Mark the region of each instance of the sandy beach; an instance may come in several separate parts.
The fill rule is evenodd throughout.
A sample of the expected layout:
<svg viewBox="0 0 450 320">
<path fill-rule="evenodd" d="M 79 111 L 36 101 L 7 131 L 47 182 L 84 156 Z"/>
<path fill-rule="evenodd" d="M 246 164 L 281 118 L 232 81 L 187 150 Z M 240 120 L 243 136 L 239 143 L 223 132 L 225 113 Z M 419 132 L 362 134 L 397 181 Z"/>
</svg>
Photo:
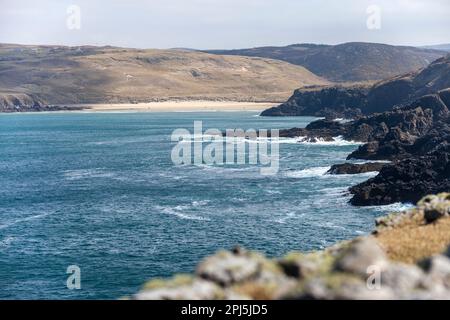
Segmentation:
<svg viewBox="0 0 450 320">
<path fill-rule="evenodd" d="M 69 105 L 68 107 L 80 109 L 87 111 L 97 112 L 118 111 L 128 111 L 151 112 L 189 112 L 210 111 L 208 112 L 217 111 L 261 111 L 276 105 L 279 104 L 275 102 L 273 103 L 242 102 L 226 101 L 165 101 L 163 102 L 137 103 L 138 104 L 89 104 Z"/>
</svg>

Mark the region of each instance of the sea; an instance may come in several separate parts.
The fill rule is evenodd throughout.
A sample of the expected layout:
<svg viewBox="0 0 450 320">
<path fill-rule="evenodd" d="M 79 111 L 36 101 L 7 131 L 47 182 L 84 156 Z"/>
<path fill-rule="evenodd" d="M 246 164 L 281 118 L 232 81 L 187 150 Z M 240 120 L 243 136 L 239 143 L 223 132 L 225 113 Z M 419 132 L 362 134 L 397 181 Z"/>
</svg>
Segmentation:
<svg viewBox="0 0 450 320">
<path fill-rule="evenodd" d="M 262 175 L 260 165 L 185 164 L 177 166 L 172 160 L 172 149 L 178 144 L 171 139 L 172 131 L 182 128 L 192 131 L 195 121 L 202 121 L 203 129 L 273 129 L 303 127 L 317 118 L 309 117 L 290 117 L 274 118 L 260 117 L 256 111 L 241 112 L 169 112 L 165 113 L 125 112 L 73 112 L 0 114 L 0 299 L 116 299 L 132 295 L 149 279 L 169 277 L 176 273 L 191 273 L 201 259 L 217 251 L 238 246 L 261 252 L 270 257 L 280 256 L 292 251 L 310 251 L 323 249 L 340 241 L 369 233 L 374 227 L 374 218 L 405 208 L 406 204 L 362 208 L 349 205 L 348 188 L 372 177 L 377 173 L 353 175 L 326 175 L 331 165 L 345 162 L 346 156 L 358 147 L 358 143 L 337 138 L 331 142 L 312 143 L 290 138 L 277 141 L 279 149 L 279 171 L 273 175 Z M 73 275 L 78 277 L 78 286 L 73 286 Z"/>
</svg>

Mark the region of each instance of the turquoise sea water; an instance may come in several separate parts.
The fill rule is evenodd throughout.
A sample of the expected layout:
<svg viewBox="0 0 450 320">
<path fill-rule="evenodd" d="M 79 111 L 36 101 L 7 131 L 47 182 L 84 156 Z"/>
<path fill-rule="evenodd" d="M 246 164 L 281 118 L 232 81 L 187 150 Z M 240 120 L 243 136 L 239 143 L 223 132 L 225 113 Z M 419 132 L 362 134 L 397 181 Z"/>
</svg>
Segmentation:
<svg viewBox="0 0 450 320">
<path fill-rule="evenodd" d="M 369 232 L 373 228 L 374 218 L 387 212 L 394 207 L 355 208 L 349 205 L 345 189 L 369 178 L 370 174 L 351 176 L 322 175 L 331 164 L 342 162 L 357 145 L 340 141 L 330 144 L 303 144 L 284 141 L 280 145 L 280 172 L 274 176 L 262 176 L 257 166 L 173 166 L 170 156 L 174 143 L 170 141 L 170 135 L 175 128 L 192 128 L 194 120 L 202 120 L 204 128 L 287 128 L 307 125 L 314 118 L 261 118 L 254 112 L 215 112 L 211 113 L 61 113 L 0 115 L 0 299 L 88 299 L 117 298 L 135 292 L 147 279 L 183 272 L 192 272 L 199 259 L 220 249 L 237 245 L 261 251 L 271 256 L 278 256 L 292 250 L 311 250 L 323 248 L 341 240 Z M 66 270 L 69 265 L 78 265 L 81 269 L 81 290 L 66 289 Z"/>
</svg>

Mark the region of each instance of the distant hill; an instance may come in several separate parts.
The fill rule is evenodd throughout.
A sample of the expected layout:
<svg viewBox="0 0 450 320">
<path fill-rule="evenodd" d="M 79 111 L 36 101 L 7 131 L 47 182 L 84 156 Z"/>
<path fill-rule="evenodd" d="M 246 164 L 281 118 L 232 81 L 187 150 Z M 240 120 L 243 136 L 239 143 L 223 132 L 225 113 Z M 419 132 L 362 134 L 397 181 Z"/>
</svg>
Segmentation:
<svg viewBox="0 0 450 320">
<path fill-rule="evenodd" d="M 421 48 L 430 49 L 444 51 L 450 52 L 450 44 L 438 44 L 440 45 L 424 46 Z"/>
<path fill-rule="evenodd" d="M 351 118 L 390 110 L 395 106 L 399 106 L 409 104 L 423 96 L 441 91 L 450 88 L 450 54 L 435 61 L 425 68 L 406 74 L 381 81 L 371 86 L 329 86 L 313 88 L 303 88 L 296 90 L 287 102 L 279 106 L 264 111 L 261 115 L 268 116 L 323 116 L 333 118 Z"/>
<path fill-rule="evenodd" d="M 426 66 L 433 61 L 445 55 L 445 52 L 431 49 L 401 46 L 394 46 L 382 44 L 353 42 L 335 45 L 296 44 L 283 47 L 262 47 L 249 49 L 229 50 L 211 50 L 206 52 L 225 55 L 255 56 L 276 59 L 303 66 L 314 73 L 331 81 L 341 82 L 354 81 L 380 80 L 413 71 Z"/>
<path fill-rule="evenodd" d="M 262 58 L 222 56 L 183 50 L 145 50 L 110 47 L 102 47 L 28 46 L 0 44 L 0 101 L 10 104 L 26 100 L 28 104 L 41 104 L 42 100 L 52 104 L 143 102 L 167 99 L 208 99 L 213 100 L 226 99 L 238 101 L 282 101 L 288 98 L 292 91 L 298 87 L 316 85 L 322 85 L 330 83 L 302 67 L 280 61 Z"/>
</svg>

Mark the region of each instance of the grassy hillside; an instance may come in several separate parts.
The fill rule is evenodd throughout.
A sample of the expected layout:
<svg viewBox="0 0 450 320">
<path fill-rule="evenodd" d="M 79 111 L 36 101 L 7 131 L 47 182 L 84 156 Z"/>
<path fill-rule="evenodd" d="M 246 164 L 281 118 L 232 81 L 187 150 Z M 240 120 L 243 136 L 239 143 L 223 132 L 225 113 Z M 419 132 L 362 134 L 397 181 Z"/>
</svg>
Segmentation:
<svg viewBox="0 0 450 320">
<path fill-rule="evenodd" d="M 355 42 L 331 46 L 329 45 L 298 44 L 282 47 L 265 47 L 235 50 L 219 50 L 207 51 L 211 53 L 262 57 L 276 59 L 303 66 L 314 73 L 333 81 L 355 81 L 382 80 L 396 75 L 410 72 L 426 66 L 433 61 L 445 55 L 444 51 L 421 48 L 369 43 L 359 43 Z"/>
<path fill-rule="evenodd" d="M 296 87 L 327 84 L 327 82 L 304 68 L 280 61 L 259 58 L 224 56 L 178 50 L 144 50 L 109 47 L 79 47 L 75 48 L 58 46 L 25 46 L 0 44 L 0 93 L 21 93 L 34 94 L 51 104 L 63 104 L 121 102 L 144 102 L 171 98 L 190 99 L 225 99 L 245 101 L 278 101 L 286 99 Z"/>
</svg>

